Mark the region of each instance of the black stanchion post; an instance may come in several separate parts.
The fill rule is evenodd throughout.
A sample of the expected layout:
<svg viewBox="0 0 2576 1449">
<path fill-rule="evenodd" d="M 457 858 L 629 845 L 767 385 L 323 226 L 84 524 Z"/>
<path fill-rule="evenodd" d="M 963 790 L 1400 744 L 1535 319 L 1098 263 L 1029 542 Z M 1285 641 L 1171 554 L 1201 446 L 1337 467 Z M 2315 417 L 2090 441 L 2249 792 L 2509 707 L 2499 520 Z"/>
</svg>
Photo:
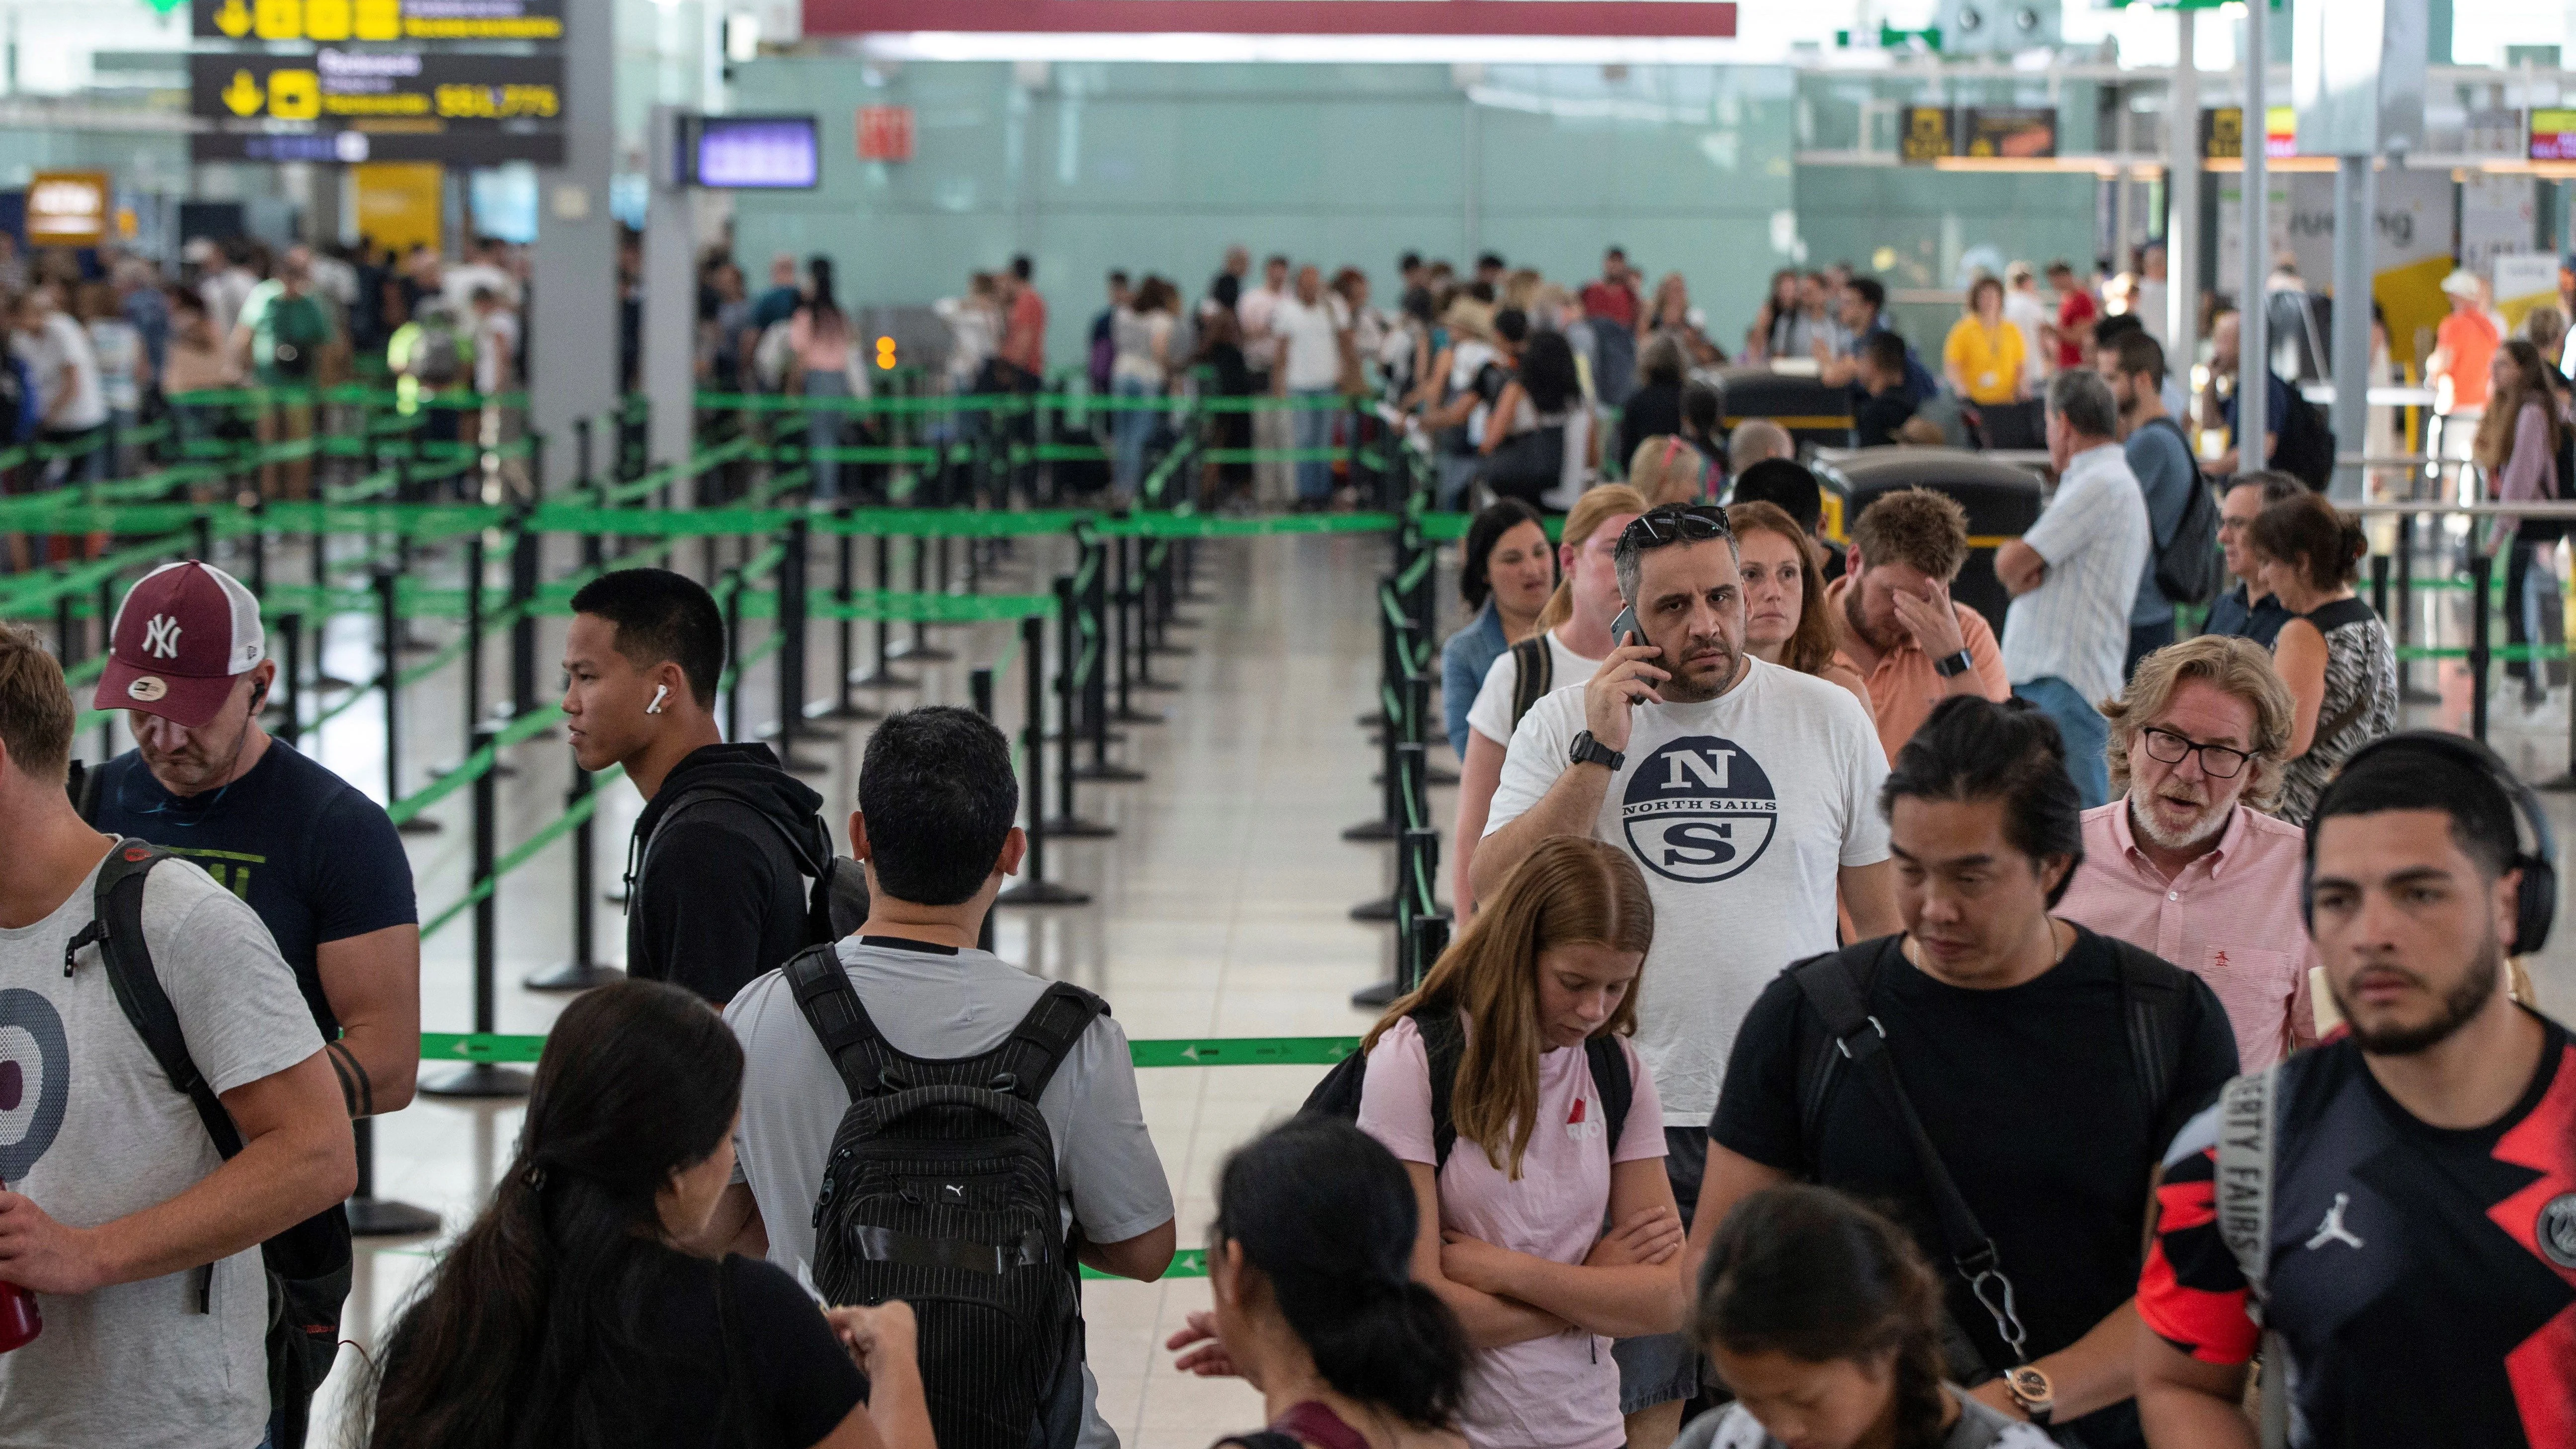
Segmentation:
<svg viewBox="0 0 2576 1449">
<path fill-rule="evenodd" d="M 894 647 L 891 657 L 930 662 L 946 661 L 955 657 L 952 652 L 930 643 L 926 637 L 924 623 L 917 618 L 911 622 L 908 641 Z M 911 577 L 912 592 L 917 594 L 930 592 L 927 564 L 930 539 L 916 535 L 912 540 Z"/>
<path fill-rule="evenodd" d="M 438 1231 L 443 1223 L 438 1213 L 406 1203 L 375 1197 L 373 1119 L 361 1117 L 353 1122 L 359 1178 L 353 1195 L 345 1205 L 352 1235 L 363 1238 L 420 1236 Z"/>
<path fill-rule="evenodd" d="M 280 617 L 279 624 L 282 651 L 278 688 L 282 696 L 276 707 L 280 713 L 280 723 L 274 733 L 291 747 L 300 748 L 303 691 L 299 683 L 303 638 L 303 621 L 301 613 L 288 613 Z"/>
<path fill-rule="evenodd" d="M 995 676 L 992 666 L 978 666 L 971 671 L 969 677 L 970 703 L 974 711 L 989 721 L 993 720 L 995 711 Z M 979 930 L 977 948 L 989 952 L 996 950 L 996 927 L 993 912 L 989 910 L 984 913 Z"/>
<path fill-rule="evenodd" d="M 465 734 L 468 740 L 484 720 L 484 585 L 487 567 L 483 537 L 478 531 L 467 541 L 463 591 L 465 640 L 463 697 Z"/>
<path fill-rule="evenodd" d="M 2440 703 L 2439 692 L 2419 689 L 2413 684 L 2411 663 L 2405 656 L 2417 626 L 2413 606 L 2413 574 L 2416 557 L 2417 514 L 2405 513 L 2398 516 L 2396 603 L 2394 614 L 2387 617 L 2395 624 L 2394 643 L 2398 652 L 2397 679 L 2401 702 Z"/>
<path fill-rule="evenodd" d="M 2477 546 L 2473 535 L 2470 563 L 2472 615 L 2468 659 L 2471 678 L 2471 736 L 2482 743 L 2486 740 L 2488 724 L 2488 691 L 2490 656 L 2490 588 L 2493 559 Z"/>
<path fill-rule="evenodd" d="M 474 996 L 474 1033 L 486 1035 L 496 1032 L 497 916 L 498 881 L 492 877 L 497 860 L 496 782 L 487 768 L 472 782 L 472 878 L 481 895 L 473 906 Z M 526 1096 L 532 1078 L 523 1070 L 477 1061 L 419 1085 L 420 1093 L 445 1097 L 502 1099 Z M 472 736 L 473 756 L 494 748 L 498 732 L 486 721 Z"/>
<path fill-rule="evenodd" d="M 199 513 L 191 522 L 193 549 L 192 556 L 198 560 L 211 562 L 213 558 L 213 536 L 212 529 L 213 519 L 211 514 Z"/>
<path fill-rule="evenodd" d="M 915 678 L 898 673 L 889 666 L 896 653 L 890 642 L 890 621 L 881 614 L 874 622 L 874 666 L 870 672 L 850 681 L 857 686 L 875 688 L 910 688 L 918 682 Z M 877 532 L 874 539 L 874 568 L 875 590 L 882 595 L 891 591 L 891 539 L 885 532 Z"/>
<path fill-rule="evenodd" d="M 846 501 L 836 508 L 835 566 L 836 570 L 834 596 L 839 614 L 836 624 L 835 700 L 832 706 L 819 717 L 833 720 L 862 721 L 881 717 L 881 713 L 858 704 L 851 693 L 856 672 L 855 649 L 855 622 L 850 614 L 855 598 L 855 538 L 849 528 L 853 510 Z"/>
<path fill-rule="evenodd" d="M 1388 606 L 1392 587 L 1382 583 L 1378 593 L 1381 640 L 1381 701 L 1389 707 L 1378 711 L 1380 756 L 1381 811 L 1379 817 L 1345 829 L 1340 835 L 1345 841 L 1368 842 L 1395 840 L 1402 826 L 1401 805 L 1394 759 L 1400 733 L 1392 706 L 1396 700 L 1395 685 L 1401 674 L 1396 659 L 1398 621 Z"/>
<path fill-rule="evenodd" d="M 1078 590 L 1078 601 L 1087 622 L 1079 681 L 1082 717 L 1090 748 L 1090 760 L 1077 770 L 1082 779 L 1109 782 L 1132 782 L 1147 778 L 1142 771 L 1111 763 L 1107 758 L 1108 745 L 1115 736 L 1109 728 L 1111 714 L 1109 677 L 1111 644 L 1109 624 L 1108 544 L 1095 534 L 1081 536 L 1088 585 Z"/>
<path fill-rule="evenodd" d="M 1114 609 L 1117 626 L 1116 650 L 1118 658 L 1115 719 L 1125 724 L 1163 724 L 1165 716 L 1158 712 L 1136 709 L 1131 697 L 1145 668 L 1143 623 L 1140 615 L 1141 595 L 1141 572 L 1131 569 L 1131 549 L 1137 541 L 1122 534 L 1115 542 L 1116 578 Z"/>
<path fill-rule="evenodd" d="M 399 577 L 379 569 L 373 580 L 378 598 L 381 671 L 379 677 L 384 720 L 386 800 L 388 807 L 401 798 L 398 628 L 400 620 L 398 596 Z M 440 823 L 423 815 L 416 815 L 398 825 L 400 834 L 432 834 L 440 832 Z"/>
<path fill-rule="evenodd" d="M 1072 577 L 1059 575 L 1054 584 L 1059 620 L 1055 694 L 1058 698 L 1057 765 L 1058 816 L 1046 823 L 1049 834 L 1067 838 L 1103 838 L 1115 835 L 1115 828 L 1079 817 L 1075 802 L 1075 782 L 1079 776 L 1074 755 L 1080 732 L 1076 719 L 1082 653 L 1075 613 L 1079 601 Z"/>
<path fill-rule="evenodd" d="M 805 706 L 805 673 L 807 642 L 807 550 L 810 544 L 810 525 L 804 513 L 793 515 L 786 529 L 785 554 L 775 577 L 775 625 L 782 638 L 775 669 L 779 717 L 772 733 L 783 767 L 795 773 L 822 773 L 827 765 L 795 754 L 793 747 L 798 740 L 832 739 L 833 730 L 807 720 Z"/>
<path fill-rule="evenodd" d="M 542 536 L 522 517 L 516 525 L 510 558 L 510 605 L 513 611 L 510 648 L 511 690 L 508 712 L 512 718 L 536 708 L 536 660 L 537 624 L 534 605 L 539 579 Z"/>
<path fill-rule="evenodd" d="M 570 875 L 571 952 L 566 961 L 524 979 L 523 985 L 530 990 L 549 992 L 585 990 L 620 979 L 625 974 L 619 969 L 597 963 L 595 945 L 595 815 L 585 816 L 573 829 Z M 577 808 L 594 793 L 594 778 L 575 761 L 571 768 L 572 781 L 566 798 L 567 808 Z"/>
<path fill-rule="evenodd" d="M 1046 846 L 1055 829 L 1045 818 L 1045 751 L 1044 620 L 1035 614 L 1021 620 L 1021 655 L 1024 686 L 1024 723 L 1021 740 L 1025 764 L 1027 815 L 1027 848 L 1022 879 L 997 894 L 997 904 L 1024 905 L 1076 905 L 1089 903 L 1089 895 L 1046 879 Z"/>
<path fill-rule="evenodd" d="M 2373 554 L 2369 560 L 2371 599 L 2373 609 L 2384 622 L 2388 617 L 2388 605 L 2390 561 L 2386 554 Z"/>
<path fill-rule="evenodd" d="M 728 742 L 742 739 L 740 696 L 746 680 L 741 661 L 741 592 L 746 585 L 740 569 L 728 572 L 732 587 L 725 593 L 724 622 L 726 634 L 726 660 L 734 675 L 731 685 L 725 690 L 724 713 L 725 737 Z"/>
</svg>

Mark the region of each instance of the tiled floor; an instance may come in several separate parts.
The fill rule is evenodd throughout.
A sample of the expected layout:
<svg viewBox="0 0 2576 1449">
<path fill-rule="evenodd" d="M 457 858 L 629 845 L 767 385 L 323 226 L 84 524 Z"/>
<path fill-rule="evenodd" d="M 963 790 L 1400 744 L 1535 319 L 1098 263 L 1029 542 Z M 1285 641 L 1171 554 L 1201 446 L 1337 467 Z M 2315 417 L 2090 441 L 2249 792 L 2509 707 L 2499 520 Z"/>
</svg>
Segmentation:
<svg viewBox="0 0 2576 1449">
<path fill-rule="evenodd" d="M 1114 840 L 1053 844 L 1050 874 L 1095 896 L 1087 908 L 1005 911 L 998 925 L 1003 956 L 1105 993 L 1131 1037 L 1355 1034 L 1367 1021 L 1344 997 L 1385 972 L 1388 931 L 1348 920 L 1347 907 L 1387 887 L 1388 849 L 1341 842 L 1340 828 L 1375 813 L 1374 758 L 1353 718 L 1374 705 L 1377 647 L 1367 593 L 1385 550 L 1378 538 L 1291 537 L 1207 545 L 1201 554 L 1202 626 L 1176 636 L 1197 652 L 1156 663 L 1182 690 L 1139 698 L 1168 721 L 1131 727 L 1120 756 L 1151 773 L 1145 783 L 1081 786 L 1080 812 L 1118 827 Z M 1207 1298 L 1203 1280 L 1091 1284 L 1085 1289 L 1091 1353 L 1105 1413 L 1129 1445 L 1189 1449 L 1257 1421 L 1257 1399 L 1241 1385 L 1175 1376 L 1159 1342 Z M 1300 1102 L 1320 1068 L 1155 1069 L 1141 1075 L 1144 1107 L 1178 1201 L 1182 1246 L 1203 1243 L 1214 1171 L 1227 1148 Z M 424 1099 L 379 1128 L 378 1191 L 443 1212 L 452 1231 L 473 1212 L 512 1145 L 516 1108 Z M 500 896 L 498 1029 L 544 1031 L 562 999 L 521 990 L 519 978 L 563 958 L 569 941 L 568 851 L 556 847 L 510 878 Z M 560 745 L 540 740 L 515 752 L 519 776 L 503 785 L 500 839 L 505 850 L 560 812 L 568 767 Z M 368 1344 L 436 1251 L 436 1240 L 374 1245 L 361 1254 L 351 1335 Z M 425 948 L 425 1026 L 454 1031 L 471 1025 L 471 920 L 459 920 Z M 462 794 L 436 809 L 445 833 L 410 839 L 425 914 L 457 898 L 466 882 L 468 826 Z M 2508 758 L 2544 776 L 2567 763 L 2566 691 L 2535 716 L 2500 701 L 2493 735 Z M 452 759 L 459 751 L 459 690 L 454 672 L 405 696 L 405 750 L 419 760 Z M 316 748 L 328 763 L 376 792 L 384 779 L 380 717 L 370 701 L 330 727 Z M 617 875 L 637 799 L 622 783 L 609 788 L 598 828 L 599 887 Z M 335 628 L 326 659 L 343 676 L 373 677 L 375 639 L 363 618 Z M 803 747 L 832 766 L 819 782 L 837 819 L 847 809 L 860 729 L 835 745 Z M 2555 941 L 2537 973 L 2548 1000 L 2576 1001 L 2576 926 Z M 965 663 L 923 667 L 921 688 L 888 694 L 890 702 L 966 701 Z M 1021 566 L 993 591 L 1035 589 L 1067 556 L 1053 540 L 1020 543 Z M 938 641 L 970 660 L 992 660 L 1009 642 L 1006 625 L 939 630 Z M 2419 707 L 2420 722 L 2464 723 L 2467 681 L 2453 667 L 2441 706 Z M 602 905 L 596 919 L 605 960 L 622 955 L 622 918 Z M 755 671 L 745 718 L 772 719 L 767 669 Z M 1003 727 L 1019 727 L 1017 668 L 998 681 Z M 541 688 L 553 688 L 559 625 L 541 630 Z M 2576 807 L 2550 796 L 2562 839 L 2576 833 Z M 829 633 L 813 641 L 814 678 L 829 680 Z M 417 763 L 405 766 L 406 790 L 426 779 Z M 358 1359 L 344 1355 L 335 1401 Z"/>
</svg>

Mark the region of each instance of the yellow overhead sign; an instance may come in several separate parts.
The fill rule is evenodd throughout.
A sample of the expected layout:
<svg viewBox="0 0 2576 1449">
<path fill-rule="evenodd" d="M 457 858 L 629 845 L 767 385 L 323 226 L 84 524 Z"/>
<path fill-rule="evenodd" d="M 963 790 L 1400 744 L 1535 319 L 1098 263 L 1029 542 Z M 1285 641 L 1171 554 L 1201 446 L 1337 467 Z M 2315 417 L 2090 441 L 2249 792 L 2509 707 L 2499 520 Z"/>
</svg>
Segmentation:
<svg viewBox="0 0 2576 1449">
<path fill-rule="evenodd" d="M 561 0 L 192 0 L 195 36 L 202 39 L 327 42 L 417 40 L 487 40 L 560 41 L 565 34 Z"/>
</svg>

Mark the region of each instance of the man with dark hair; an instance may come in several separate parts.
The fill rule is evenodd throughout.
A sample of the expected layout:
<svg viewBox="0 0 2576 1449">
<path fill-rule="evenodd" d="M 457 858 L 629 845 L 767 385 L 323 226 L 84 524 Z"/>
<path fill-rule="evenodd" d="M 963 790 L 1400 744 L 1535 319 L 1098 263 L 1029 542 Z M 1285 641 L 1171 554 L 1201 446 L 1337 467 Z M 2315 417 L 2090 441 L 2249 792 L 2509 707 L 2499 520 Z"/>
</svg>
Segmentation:
<svg viewBox="0 0 2576 1449">
<path fill-rule="evenodd" d="M 1766 420 L 1751 420 L 1737 427 L 1733 456 L 1742 459 L 1748 435 L 1766 442 L 1775 433 L 1785 449 L 1776 456 L 1758 456 L 1738 468 L 1728 502 L 1770 502 L 1781 508 L 1803 529 L 1825 562 L 1821 575 L 1829 581 L 1841 577 L 1840 553 L 1822 534 L 1822 487 L 1812 471 L 1790 459 L 1786 451 L 1787 433 Z"/>
<path fill-rule="evenodd" d="M 1643 867 L 1659 925 L 1646 965 L 1653 1006 L 1640 1017 L 1636 1043 L 1662 1094 L 1672 1186 L 1684 1214 L 1697 1194 L 1705 1131 L 1737 1025 L 1780 963 L 1833 947 L 1838 895 L 1864 936 L 1896 929 L 1883 822 L 1870 803 L 1886 765 L 1868 717 L 1849 693 L 1821 679 L 1756 659 L 1744 648 L 1746 609 L 1734 538 L 1722 509 L 1672 504 L 1649 511 L 1623 529 L 1612 554 L 1620 591 L 1642 636 L 1625 639 L 1581 688 L 1561 688 L 1535 703 L 1514 731 L 1470 875 L 1476 897 L 1489 900 L 1541 840 L 1572 833 L 1623 845 Z M 1697 1382 L 1693 1354 L 1678 1334 L 1621 1343 L 1622 1397 L 1632 1442 L 1667 1442 Z"/>
<path fill-rule="evenodd" d="M 2246 1366 L 2266 1334 L 2266 1412 L 2282 1411 L 2290 1446 L 2565 1445 L 2576 1430 L 2576 1052 L 2565 1027 L 2510 995 L 2510 957 L 2538 951 L 2548 933 L 2556 894 L 2555 865 L 2538 801 L 2484 745 L 2431 731 L 2391 736 L 2355 754 L 2320 799 L 2308 830 L 2309 927 L 2347 1034 L 2234 1083 L 2173 1140 L 2156 1193 L 2160 1222 L 2138 1289 L 2137 1376 L 2151 1444 L 2253 1449 L 2259 1432 L 2243 1410 Z"/>
<path fill-rule="evenodd" d="M 2010 697 L 2010 685 L 1993 632 L 1980 612 L 1951 598 L 1948 591 L 1969 555 L 1966 511 L 1953 497 L 1927 488 L 1907 488 L 1882 493 L 1869 502 L 1852 525 L 1844 575 L 1829 586 L 1824 597 L 1834 620 L 1838 658 L 1864 678 L 1882 748 L 1891 760 L 1940 701 L 1954 695 L 1975 695 L 1997 701 Z"/>
<path fill-rule="evenodd" d="M 592 772 L 619 764 L 647 803 L 634 826 L 629 848 L 627 970 L 640 979 L 673 981 L 720 1005 L 753 978 L 778 965 L 814 938 L 807 879 L 822 880 L 832 868 L 833 850 L 818 813 L 823 797 L 787 773 L 766 744 L 724 742 L 713 711 L 725 659 L 722 614 L 705 588 L 675 571 L 641 567 L 603 574 L 576 593 L 562 662 L 568 680 L 562 704 L 577 765 Z"/>
<path fill-rule="evenodd" d="M 1998 547 L 1994 571 L 2010 595 L 2002 652 L 2016 695 L 2031 701 L 2055 720 L 2066 741 L 2065 757 L 2087 809 L 2108 801 L 2107 728 L 2095 704 L 2119 693 L 2140 573 L 2148 566 L 2151 537 L 2145 502 L 2117 441 L 2117 406 L 2108 383 L 2089 369 L 2056 373 L 2047 386 L 2046 426 L 2049 449 L 2060 479 L 2053 501 L 2025 534 Z"/>
<path fill-rule="evenodd" d="M 2147 566 L 2141 571 L 2129 620 L 2129 637 L 2122 677 L 2134 672 L 2140 659 L 2175 639 L 2175 611 L 2157 584 L 2157 562 L 2172 545 L 2190 503 L 2191 490 L 2202 485 L 2194 452 L 2180 425 L 2166 414 L 2161 395 L 2166 369 L 2162 346 L 2138 327 L 2118 331 L 2094 351 L 2096 369 L 2110 386 L 2117 406 L 2124 457 L 2137 480 L 2149 515 L 2151 544 Z"/>
<path fill-rule="evenodd" d="M 2270 650 L 2282 626 L 2293 616 L 2269 591 L 2258 598 L 2251 596 L 2253 561 L 2247 542 L 2253 521 L 2265 507 L 2308 491 L 2301 481 L 2286 473 L 2262 469 L 2231 475 L 2220 482 L 2218 536 L 2227 570 L 2237 583 L 2213 601 L 2201 632 L 2242 637 Z"/>
<path fill-rule="evenodd" d="M 936 705 L 895 714 L 877 727 L 865 750 L 848 834 L 869 878 L 871 905 L 865 927 L 834 950 L 874 1029 L 895 1051 L 930 1062 L 975 1058 L 1000 1047 L 1047 991 L 1049 983 L 975 947 L 985 915 L 1026 849 L 1008 743 L 990 722 L 968 710 Z M 744 1048 L 745 1068 L 734 1180 L 719 1203 L 703 1246 L 765 1256 L 791 1272 L 816 1262 L 814 1211 L 849 1097 L 842 1079 L 798 1004 L 785 973 L 771 972 L 745 986 L 724 1013 Z M 1151 1282 L 1168 1269 L 1176 1243 L 1173 1202 L 1161 1163 L 1143 1123 L 1127 1037 L 1104 1010 L 1090 1021 L 1036 1100 L 1053 1147 L 1065 1229 L 1081 1262 L 1113 1276 Z M 1117 1441 L 1096 1407 L 1097 1390 L 1086 1367 L 1082 1387 L 1082 1446 L 1110 1449 Z"/>
<path fill-rule="evenodd" d="M 1477 256 L 1474 271 L 1474 280 L 1492 287 L 1499 288 L 1508 269 L 1506 261 L 1498 252 L 1486 251 Z"/>
<path fill-rule="evenodd" d="M 1886 290 L 1880 279 L 1855 276 L 1841 290 L 1840 323 L 1849 341 L 1841 354 L 1822 363 L 1821 377 L 1830 385 L 1865 386 L 1860 374 L 1868 348 L 1880 336 L 1896 338 L 1898 365 L 1893 369 L 1899 376 L 1902 390 L 1908 402 L 1917 408 L 1939 394 L 1939 384 L 1904 338 L 1894 332 L 1885 318 Z"/>
<path fill-rule="evenodd" d="M 259 1245 L 323 1214 L 328 1224 L 357 1181 L 354 1145 L 340 1087 L 297 983 L 252 908 L 192 863 L 117 843 L 80 820 L 64 788 L 76 715 L 61 669 L 24 624 L 0 624 L 0 1031 L 8 1090 L 0 1157 L 0 1282 L 41 1299 L 42 1332 L 0 1357 L 0 1430 L 13 1445 L 252 1446 L 284 1425 L 302 1428 L 302 1402 L 272 1402 L 266 1344 L 273 1300 Z M 145 1022 L 163 1025 L 165 1057 L 146 1044 Z M 110 871 L 124 878 L 102 903 L 99 886 Z M 339 1228 L 336 1268 L 347 1272 L 345 1227 Z M 155 982 L 158 1011 L 134 987 Z M 305 1270 L 320 1275 L 336 1266 L 318 1256 Z"/>
<path fill-rule="evenodd" d="M 1695 1269 L 1728 1210 L 1750 1193 L 1802 1179 L 1891 1206 L 1945 1280 L 1951 1377 L 1999 1412 L 2073 1428 L 2087 1446 L 2137 1445 L 2141 1438 L 2131 1399 L 2145 1183 L 2175 1126 L 2237 1069 L 2226 1016 L 2206 985 L 2162 960 L 2051 915 L 2084 851 L 2078 803 L 2054 724 L 2026 705 L 1962 697 L 1945 700 L 1899 753 L 1877 801 L 1888 822 L 1903 932 L 1806 960 L 1768 984 L 1741 1026 L 1709 1131 L 1707 1169 L 1687 1257 Z"/>
<path fill-rule="evenodd" d="M 1897 431 L 1916 413 L 1917 403 L 1907 385 L 1908 348 L 1900 336 L 1882 331 L 1865 335 L 1859 340 L 1854 385 L 1863 395 L 1854 417 L 1855 442 L 1861 447 L 1889 446 L 1898 442 Z"/>
</svg>

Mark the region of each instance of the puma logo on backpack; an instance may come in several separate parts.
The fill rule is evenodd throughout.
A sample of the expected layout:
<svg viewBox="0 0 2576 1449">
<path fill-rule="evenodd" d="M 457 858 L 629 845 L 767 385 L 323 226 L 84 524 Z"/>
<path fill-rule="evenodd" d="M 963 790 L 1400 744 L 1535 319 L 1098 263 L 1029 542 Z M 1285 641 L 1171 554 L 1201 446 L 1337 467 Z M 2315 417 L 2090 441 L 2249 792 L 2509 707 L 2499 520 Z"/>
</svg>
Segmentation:
<svg viewBox="0 0 2576 1449">
<path fill-rule="evenodd" d="M 901 1297 L 916 1313 L 921 1372 L 940 1449 L 1070 1449 L 1080 1433 L 1083 1347 L 1077 1269 L 1063 1221 L 1052 1134 L 1036 1105 L 1050 1078 L 1107 1003 L 1069 983 L 1053 983 L 1000 1045 L 980 1056 L 939 1061 L 910 1057 L 891 1046 L 870 1018 L 831 946 L 803 950 L 783 968 L 786 981 L 852 1098 L 835 1135 L 813 1213 L 816 1285 L 832 1302 L 873 1305 Z"/>
</svg>

